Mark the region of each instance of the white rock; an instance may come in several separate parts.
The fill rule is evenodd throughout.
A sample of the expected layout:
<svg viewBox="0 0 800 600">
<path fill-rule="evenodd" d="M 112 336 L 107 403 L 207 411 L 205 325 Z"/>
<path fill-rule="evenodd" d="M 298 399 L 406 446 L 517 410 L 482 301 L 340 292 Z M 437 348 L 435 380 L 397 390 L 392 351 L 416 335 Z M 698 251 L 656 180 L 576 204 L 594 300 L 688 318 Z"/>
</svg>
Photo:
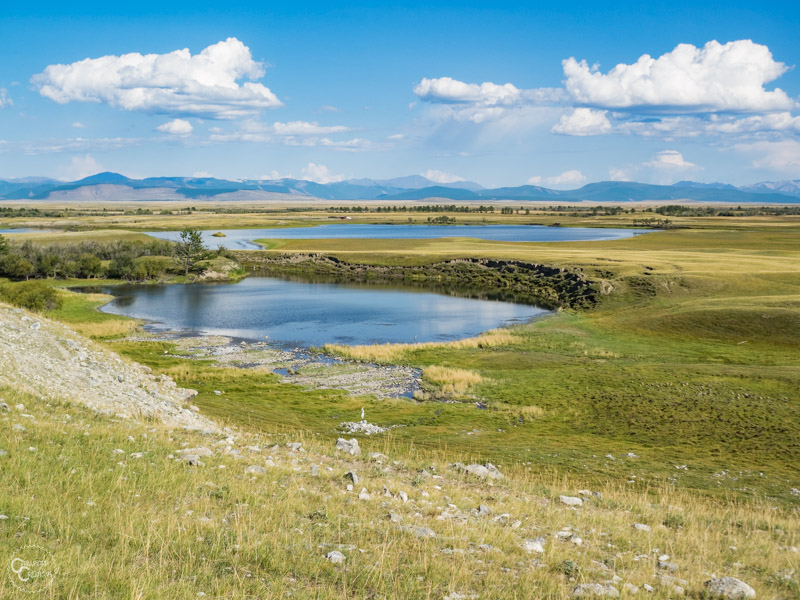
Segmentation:
<svg viewBox="0 0 800 600">
<path fill-rule="evenodd" d="M 336 444 L 336 449 L 343 452 L 353 456 L 361 456 L 361 450 L 359 446 L 358 440 L 354 438 L 347 440 L 343 438 L 338 438 Z"/>
<path fill-rule="evenodd" d="M 341 563 L 345 561 L 345 557 L 343 553 L 337 550 L 335 550 L 330 552 L 326 555 L 326 559 L 332 563 L 335 564 Z"/>
<path fill-rule="evenodd" d="M 360 500 L 368 501 L 372 498 L 371 497 L 366 488 L 362 488 L 358 496 Z"/>
<path fill-rule="evenodd" d="M 628 594 L 633 595 L 634 595 L 639 593 L 639 589 L 637 586 L 630 583 L 625 583 L 623 587 L 623 588 Z"/>
<path fill-rule="evenodd" d="M 193 455 L 205 457 L 210 457 L 214 455 L 214 452 L 210 449 L 206 447 L 198 447 L 194 448 L 189 448 L 178 450 L 176 454 L 185 455 Z"/>
<path fill-rule="evenodd" d="M 619 593 L 617 589 L 611 585 L 595 583 L 591 583 L 587 584 L 582 584 L 575 587 L 572 592 L 572 597 L 619 597 Z"/>
<path fill-rule="evenodd" d="M 705 582 L 705 586 L 709 594 L 714 598 L 721 598 L 727 600 L 743 600 L 756 598 L 756 591 L 746 583 L 734 577 L 727 576 L 720 578 L 712 579 Z"/>
<path fill-rule="evenodd" d="M 544 553 L 545 551 L 544 545 L 547 539 L 543 537 L 539 537 L 534 539 L 528 539 L 524 540 L 522 546 L 527 552 L 532 553 Z"/>
<path fill-rule="evenodd" d="M 647 532 L 651 531 L 651 527 L 649 525 L 640 523 L 634 523 L 633 526 L 634 529 L 642 531 L 647 531 Z"/>
<path fill-rule="evenodd" d="M 258 475 L 266 473 L 266 468 L 262 466 L 258 465 L 249 465 L 245 470 L 245 474 L 253 474 Z"/>
<path fill-rule="evenodd" d="M 561 503 L 568 506 L 573 507 L 582 507 L 583 503 L 582 499 L 578 497 L 574 497 L 562 495 L 559 498 Z"/>
</svg>

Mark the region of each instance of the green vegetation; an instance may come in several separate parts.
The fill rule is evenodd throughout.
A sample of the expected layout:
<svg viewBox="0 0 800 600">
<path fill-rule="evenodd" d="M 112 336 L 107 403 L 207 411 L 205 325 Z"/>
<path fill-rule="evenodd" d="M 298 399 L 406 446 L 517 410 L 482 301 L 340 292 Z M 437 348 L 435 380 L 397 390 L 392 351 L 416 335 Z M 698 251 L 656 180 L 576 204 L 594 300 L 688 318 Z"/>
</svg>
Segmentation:
<svg viewBox="0 0 800 600">
<path fill-rule="evenodd" d="M 425 451 L 409 449 L 386 438 L 360 440 L 365 457 L 356 459 L 334 454 L 332 442 L 288 427 L 267 432 L 233 431 L 234 440 L 110 418 L 73 405 L 44 402 L 18 392 L 4 392 L 5 402 L 25 404 L 24 431 L 11 431 L 18 413 L 0 413 L 4 495 L 0 499 L 0 563 L 6 565 L 32 544 L 46 550 L 54 576 L 36 580 L 37 587 L 16 588 L 8 576 L 0 578 L 1 598 L 191 599 L 232 597 L 326 599 L 349 597 L 435 598 L 475 592 L 490 598 L 567 598 L 575 584 L 606 580 L 615 575 L 635 585 L 654 584 L 653 600 L 675 598 L 670 585 L 658 585 L 653 547 L 670 554 L 691 597 L 700 597 L 709 572 L 739 576 L 756 589 L 759 597 L 789 597 L 797 590 L 795 577 L 786 576 L 797 562 L 789 547 L 800 545 L 798 514 L 749 502 L 721 504 L 664 485 L 648 493 L 619 481 L 606 481 L 579 511 L 560 506 L 558 495 L 577 491 L 586 482 L 557 473 L 533 474 L 522 466 L 500 465 L 507 478 L 490 483 L 464 475 Z M 181 448 L 211 447 L 215 455 L 201 458 L 204 466 L 191 467 L 177 457 Z M 547 536 L 542 555 L 525 552 L 522 540 Z M 346 492 L 343 474 L 355 469 L 360 480 L 353 492 Z M 583 544 L 555 539 L 567 523 Z M 334 549 L 343 552 L 344 563 L 334 564 L 324 558 Z M 266 465 L 264 475 L 246 473 L 247 465 Z M 437 537 L 417 537 L 415 527 L 428 527 Z M 483 504 L 490 514 L 479 518 L 470 512 Z M 305 451 L 291 452 L 286 442 L 301 442 Z M 635 531 L 633 522 L 651 525 L 652 531 Z M 356 498 L 362 486 L 370 492 L 369 501 Z M 381 452 L 389 458 L 368 459 L 367 452 Z"/>
<path fill-rule="evenodd" d="M 26 281 L 18 284 L 0 283 L 0 300 L 32 311 L 41 312 L 47 310 L 56 310 L 62 306 L 62 298 L 55 289 L 43 282 L 39 281 Z"/>
</svg>

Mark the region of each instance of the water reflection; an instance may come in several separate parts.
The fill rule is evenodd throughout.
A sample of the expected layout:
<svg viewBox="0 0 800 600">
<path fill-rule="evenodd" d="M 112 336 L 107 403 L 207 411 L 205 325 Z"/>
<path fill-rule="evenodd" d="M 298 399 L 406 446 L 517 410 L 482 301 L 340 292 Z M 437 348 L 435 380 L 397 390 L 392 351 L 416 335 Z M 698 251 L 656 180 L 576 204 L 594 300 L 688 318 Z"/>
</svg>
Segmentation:
<svg viewBox="0 0 800 600">
<path fill-rule="evenodd" d="M 104 307 L 102 311 L 148 320 L 152 328 L 207 334 L 217 334 L 252 340 L 268 338 L 279 344 L 306 347 L 331 343 L 364 344 L 424 341 L 443 341 L 473 336 L 483 331 L 508 324 L 528 321 L 548 311 L 537 307 L 489 297 L 501 295 L 448 289 L 446 295 L 420 287 L 347 283 L 315 280 L 254 276 L 235 284 L 212 284 L 125 286 L 103 288 L 104 292 L 114 295 L 115 299 Z"/>
</svg>

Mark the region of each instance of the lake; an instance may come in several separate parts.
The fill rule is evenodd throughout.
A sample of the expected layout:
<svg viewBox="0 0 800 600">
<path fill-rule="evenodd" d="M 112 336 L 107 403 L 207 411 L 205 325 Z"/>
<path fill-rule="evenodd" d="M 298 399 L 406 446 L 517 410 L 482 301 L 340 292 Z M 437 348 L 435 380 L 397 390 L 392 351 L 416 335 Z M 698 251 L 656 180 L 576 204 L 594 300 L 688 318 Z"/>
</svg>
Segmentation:
<svg viewBox="0 0 800 600">
<path fill-rule="evenodd" d="M 260 247 L 252 241 L 259 239 L 423 239 L 454 237 L 476 238 L 488 240 L 518 242 L 556 242 L 616 240 L 635 236 L 649 231 L 640 229 L 555 227 L 528 225 L 414 225 L 358 224 L 326 224 L 310 227 L 208 230 L 202 232 L 204 243 L 211 248 L 221 247 L 232 249 L 256 249 Z M 171 241 L 177 241 L 180 231 L 146 232 L 150 236 Z M 215 232 L 223 232 L 226 237 L 212 237 Z"/>
<path fill-rule="evenodd" d="M 278 345 L 286 347 L 320 346 L 326 343 L 363 344 L 447 341 L 475 336 L 481 332 L 501 326 L 526 322 L 549 312 L 537 307 L 509 302 L 461 297 L 408 288 L 377 286 L 364 284 L 312 283 L 269 277 L 252 276 L 236 284 L 134 285 L 106 287 L 101 290 L 116 297 L 101 311 L 147 320 L 149 329 L 208 335 L 222 335 L 249 340 L 263 340 L 267 337 Z"/>
</svg>

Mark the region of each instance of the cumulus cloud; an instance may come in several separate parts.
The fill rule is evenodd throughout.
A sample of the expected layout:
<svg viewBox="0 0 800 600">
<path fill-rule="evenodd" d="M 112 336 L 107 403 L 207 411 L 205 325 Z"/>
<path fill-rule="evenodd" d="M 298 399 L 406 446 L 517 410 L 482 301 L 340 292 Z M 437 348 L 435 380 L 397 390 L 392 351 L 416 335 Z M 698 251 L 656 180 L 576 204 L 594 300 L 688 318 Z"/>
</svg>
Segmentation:
<svg viewBox="0 0 800 600">
<path fill-rule="evenodd" d="M 13 106 L 13 102 L 11 98 L 7 94 L 7 90 L 4 88 L 0 88 L 0 109 Z"/>
<path fill-rule="evenodd" d="M 301 172 L 302 179 L 319 183 L 329 183 L 343 181 L 346 177 L 342 175 L 333 174 L 327 166 L 310 162 Z"/>
<path fill-rule="evenodd" d="M 577 103 L 608 109 L 645 109 L 668 112 L 765 112 L 790 110 L 798 105 L 782 89 L 766 90 L 764 85 L 775 80 L 789 69 L 785 64 L 774 60 L 768 47 L 748 40 L 740 40 L 722 44 L 711 40 L 700 49 L 690 44 L 680 44 L 673 50 L 657 58 L 644 54 L 633 64 L 619 64 L 604 75 L 596 65 L 590 67 L 585 60 L 579 61 L 572 57 L 563 61 L 566 88 Z"/>
<path fill-rule="evenodd" d="M 420 175 L 436 183 L 452 183 L 460 181 L 464 181 L 464 178 L 459 176 L 434 169 L 429 169 Z"/>
<path fill-rule="evenodd" d="M 189 121 L 177 118 L 159 126 L 156 129 L 161 132 L 179 136 L 189 136 L 193 131 L 193 127 Z"/>
<path fill-rule="evenodd" d="M 679 151 L 671 150 L 665 150 L 656 154 L 650 161 L 643 163 L 645 166 L 658 169 L 677 171 L 696 169 L 700 168 L 696 164 L 686 161 Z"/>
<path fill-rule="evenodd" d="M 602 110 L 594 110 L 587 108 L 581 107 L 573 110 L 570 114 L 564 115 L 560 118 L 559 122 L 552 127 L 551 132 L 559 134 L 577 136 L 587 136 L 604 134 L 610 132 L 612 128 L 612 124 L 606 116 L 608 111 Z"/>
<path fill-rule="evenodd" d="M 194 56 L 188 49 L 177 50 L 166 54 L 147 54 L 133 53 L 90 58 L 69 64 L 50 65 L 31 79 L 41 95 L 62 104 L 73 101 L 103 103 L 125 110 L 184 116 L 191 115 L 214 119 L 231 119 L 254 114 L 264 109 L 283 105 L 274 93 L 262 84 L 252 81 L 263 77 L 265 71 L 263 65 L 253 60 L 250 49 L 236 38 L 229 38 L 206 48 Z M 242 79 L 250 80 L 239 84 Z"/>
<path fill-rule="evenodd" d="M 532 185 L 567 186 L 573 186 L 578 185 L 586 181 L 586 177 L 580 170 L 568 170 L 559 175 L 547 177 L 533 176 L 528 179 L 528 183 Z"/>
<path fill-rule="evenodd" d="M 71 124 L 72 128 L 76 128 L 80 129 L 85 128 L 85 124 L 81 122 L 77 121 L 76 121 Z"/>
</svg>

